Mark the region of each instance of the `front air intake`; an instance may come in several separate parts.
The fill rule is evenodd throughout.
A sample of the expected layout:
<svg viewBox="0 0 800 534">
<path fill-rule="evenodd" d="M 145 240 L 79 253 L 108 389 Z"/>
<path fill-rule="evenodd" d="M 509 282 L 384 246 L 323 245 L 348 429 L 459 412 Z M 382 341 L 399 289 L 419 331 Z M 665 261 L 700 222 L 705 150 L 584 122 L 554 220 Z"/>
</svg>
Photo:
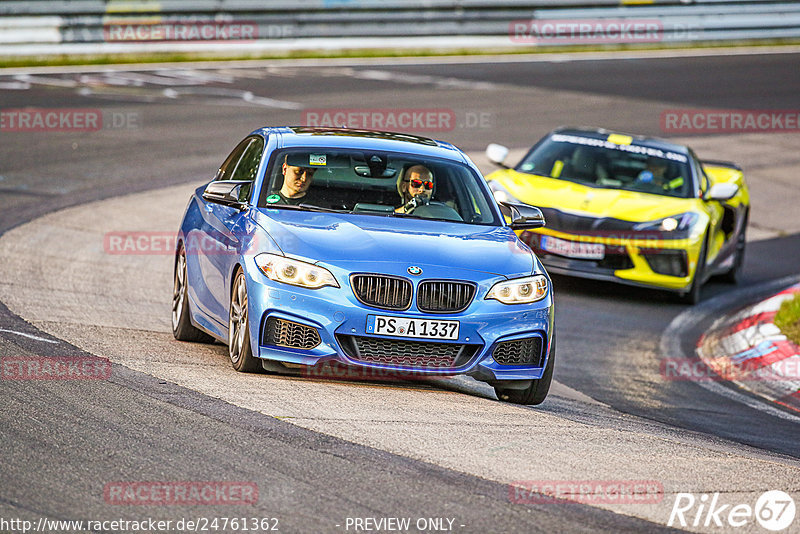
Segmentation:
<svg viewBox="0 0 800 534">
<path fill-rule="evenodd" d="M 298 323 L 274 317 L 269 317 L 265 324 L 263 335 L 263 344 L 296 349 L 303 349 L 308 350 L 313 348 L 320 344 L 321 340 L 319 334 L 315 328 Z"/>
</svg>

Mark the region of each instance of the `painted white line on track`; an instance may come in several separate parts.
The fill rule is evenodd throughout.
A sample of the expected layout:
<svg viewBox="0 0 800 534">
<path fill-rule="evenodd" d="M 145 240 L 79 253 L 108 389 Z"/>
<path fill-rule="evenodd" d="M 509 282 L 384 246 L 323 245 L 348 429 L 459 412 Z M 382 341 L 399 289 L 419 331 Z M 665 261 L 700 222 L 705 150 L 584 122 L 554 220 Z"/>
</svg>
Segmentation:
<svg viewBox="0 0 800 534">
<path fill-rule="evenodd" d="M 177 85 L 184 86 L 193 86 L 203 82 L 205 80 L 189 79 L 177 76 L 172 77 L 164 75 L 158 71 L 154 74 L 145 74 L 133 72 L 121 72 L 107 73 L 105 77 L 129 82 L 128 85 L 134 85 L 139 86 L 149 84 L 168 86 L 172 87 Z"/>
<path fill-rule="evenodd" d="M 223 83 L 233 83 L 236 79 L 235 75 L 230 75 L 216 74 L 188 68 L 180 70 L 165 69 L 157 71 L 159 76 L 183 80 L 187 81 L 194 84 L 214 82 Z"/>
<path fill-rule="evenodd" d="M 0 89 L 7 90 L 26 90 L 30 88 L 31 84 L 27 82 L 19 81 L 15 81 L 13 82 L 0 82 Z"/>
<path fill-rule="evenodd" d="M 759 411 L 779 418 L 797 423 L 800 422 L 800 416 L 790 413 L 774 407 L 771 404 L 754 399 L 739 393 L 732 389 L 720 383 L 714 382 L 706 382 L 698 381 L 697 384 L 706 389 L 718 395 L 740 403 Z"/>
<path fill-rule="evenodd" d="M 400 83 L 414 85 L 434 85 L 439 87 L 466 88 L 473 90 L 480 90 L 492 89 L 497 86 L 489 82 L 482 82 L 471 80 L 443 76 L 411 74 L 404 72 L 399 72 L 371 69 L 366 70 L 346 69 L 336 69 L 339 74 L 359 79 Z"/>
<path fill-rule="evenodd" d="M 0 329 L 0 332 L 12 333 L 13 334 L 32 339 L 53 344 L 57 344 L 61 342 L 58 341 L 44 338 L 30 334 L 8 329 Z"/>
<path fill-rule="evenodd" d="M 296 102 L 284 101 L 255 95 L 251 92 L 247 91 L 242 94 L 242 99 L 246 102 L 257 104 L 264 106 L 282 109 L 296 110 L 303 109 L 304 105 Z"/>
<path fill-rule="evenodd" d="M 74 88 L 79 84 L 76 81 L 62 78 L 56 78 L 41 76 L 36 76 L 28 74 L 19 74 L 13 77 L 14 79 L 20 82 L 33 83 L 40 85 Z"/>
</svg>

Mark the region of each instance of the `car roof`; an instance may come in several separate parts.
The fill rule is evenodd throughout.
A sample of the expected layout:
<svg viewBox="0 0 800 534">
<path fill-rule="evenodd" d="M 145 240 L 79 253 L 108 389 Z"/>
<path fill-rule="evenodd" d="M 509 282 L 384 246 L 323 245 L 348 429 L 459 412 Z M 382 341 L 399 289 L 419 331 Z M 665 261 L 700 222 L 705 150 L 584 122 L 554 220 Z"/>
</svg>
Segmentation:
<svg viewBox="0 0 800 534">
<path fill-rule="evenodd" d="M 418 155 L 438 157 L 453 160 L 464 163 L 468 161 L 460 150 L 450 143 L 419 136 L 403 133 L 356 129 L 315 127 L 291 126 L 289 127 L 265 127 L 255 131 L 265 136 L 279 134 L 281 140 L 278 148 L 326 147 L 362 149 L 407 153 Z"/>
<path fill-rule="evenodd" d="M 688 149 L 685 145 L 676 144 L 661 138 L 631 134 L 599 128 L 577 127 L 561 127 L 554 130 L 548 135 L 555 134 L 562 134 L 579 136 L 605 140 L 611 135 L 618 135 L 631 137 L 634 145 L 648 147 L 666 151 L 688 155 Z"/>
</svg>

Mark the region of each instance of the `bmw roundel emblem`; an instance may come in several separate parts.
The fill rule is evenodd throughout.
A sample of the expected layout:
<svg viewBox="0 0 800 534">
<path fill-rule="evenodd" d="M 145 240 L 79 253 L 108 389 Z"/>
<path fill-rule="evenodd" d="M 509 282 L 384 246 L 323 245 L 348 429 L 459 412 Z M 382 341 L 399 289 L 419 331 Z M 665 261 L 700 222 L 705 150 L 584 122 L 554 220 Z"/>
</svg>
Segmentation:
<svg viewBox="0 0 800 534">
<path fill-rule="evenodd" d="M 416 266 L 411 266 L 407 268 L 407 272 L 412 275 L 417 276 L 421 274 L 422 274 L 422 269 Z"/>
</svg>

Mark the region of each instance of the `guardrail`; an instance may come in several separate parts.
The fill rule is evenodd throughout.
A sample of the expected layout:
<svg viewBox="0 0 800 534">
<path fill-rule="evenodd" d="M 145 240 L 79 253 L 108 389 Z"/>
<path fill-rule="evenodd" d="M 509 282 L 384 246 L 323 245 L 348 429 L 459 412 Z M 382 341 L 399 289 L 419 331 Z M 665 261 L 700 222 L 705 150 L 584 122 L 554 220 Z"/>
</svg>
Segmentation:
<svg viewBox="0 0 800 534">
<path fill-rule="evenodd" d="M 562 46 L 616 42 L 706 42 L 740 40 L 775 40 L 800 38 L 800 3 L 759 0 L 700 0 L 690 3 L 680 0 L 655 0 L 645 5 L 622 5 L 619 0 L 413 0 L 217 0 L 175 1 L 76 0 L 68 1 L 38 0 L 0 2 L 0 52 L 24 53 L 27 45 L 49 45 L 54 52 L 62 44 L 95 44 L 101 52 L 105 44 L 126 45 L 186 41 L 223 43 L 231 48 L 243 42 L 293 44 L 301 48 L 304 41 L 316 39 L 349 39 L 348 47 L 357 46 L 357 38 L 373 46 L 381 39 L 412 41 L 417 38 L 439 38 L 439 44 L 447 47 L 447 37 L 458 37 L 451 45 L 463 47 L 467 37 L 491 38 L 493 46 Z M 634 24 L 643 24 L 639 31 L 650 32 L 648 39 L 629 32 Z"/>
</svg>

